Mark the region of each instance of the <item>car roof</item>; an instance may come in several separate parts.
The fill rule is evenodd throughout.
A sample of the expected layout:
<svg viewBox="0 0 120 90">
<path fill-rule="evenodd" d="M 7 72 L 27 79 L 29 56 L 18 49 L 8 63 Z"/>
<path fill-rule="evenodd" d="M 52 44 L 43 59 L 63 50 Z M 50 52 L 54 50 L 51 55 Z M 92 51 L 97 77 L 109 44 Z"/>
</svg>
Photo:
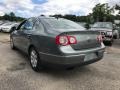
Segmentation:
<svg viewBox="0 0 120 90">
<path fill-rule="evenodd" d="M 43 16 L 38 16 L 38 18 L 47 18 L 45 19 L 49 18 L 47 19 L 51 18 L 55 18 L 55 17 Z"/>
<path fill-rule="evenodd" d="M 43 16 L 40 16 L 36 17 L 30 17 L 34 20 L 35 20 L 38 19 L 36 20 L 45 19 L 55 19 L 56 17 Z"/>
</svg>

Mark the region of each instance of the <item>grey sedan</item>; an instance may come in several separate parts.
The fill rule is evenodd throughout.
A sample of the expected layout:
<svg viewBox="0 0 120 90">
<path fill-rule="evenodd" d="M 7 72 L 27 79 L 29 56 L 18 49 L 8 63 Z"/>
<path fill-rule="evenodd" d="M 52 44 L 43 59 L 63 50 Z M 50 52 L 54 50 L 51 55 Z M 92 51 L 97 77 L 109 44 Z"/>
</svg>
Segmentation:
<svg viewBox="0 0 120 90">
<path fill-rule="evenodd" d="M 14 29 L 10 36 L 10 44 L 12 49 L 16 49 L 16 48 L 28 54 L 30 61 L 31 66 L 34 71 L 38 71 L 44 67 L 45 66 L 60 67 L 69 68 L 77 66 L 89 64 L 97 61 L 102 59 L 104 54 L 105 47 L 102 41 L 102 37 L 101 36 L 98 32 L 94 31 L 86 31 L 83 27 L 72 21 L 65 19 L 61 18 L 47 17 L 32 17 L 34 18 L 30 18 L 24 21 L 16 28 L 14 28 Z"/>
</svg>

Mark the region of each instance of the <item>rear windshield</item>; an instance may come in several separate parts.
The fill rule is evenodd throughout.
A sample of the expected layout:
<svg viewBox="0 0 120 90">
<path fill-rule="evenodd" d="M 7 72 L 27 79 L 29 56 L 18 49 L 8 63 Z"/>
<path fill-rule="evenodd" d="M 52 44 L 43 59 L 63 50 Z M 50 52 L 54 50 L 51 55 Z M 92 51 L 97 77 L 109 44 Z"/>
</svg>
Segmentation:
<svg viewBox="0 0 120 90">
<path fill-rule="evenodd" d="M 43 19 L 50 27 L 56 30 L 62 31 L 66 31 L 67 28 L 67 31 L 70 31 L 73 30 L 71 31 L 76 30 L 74 31 L 79 30 L 85 30 L 85 28 L 78 24 L 72 21 L 60 18 L 59 19 L 55 18 L 47 18 Z"/>
</svg>

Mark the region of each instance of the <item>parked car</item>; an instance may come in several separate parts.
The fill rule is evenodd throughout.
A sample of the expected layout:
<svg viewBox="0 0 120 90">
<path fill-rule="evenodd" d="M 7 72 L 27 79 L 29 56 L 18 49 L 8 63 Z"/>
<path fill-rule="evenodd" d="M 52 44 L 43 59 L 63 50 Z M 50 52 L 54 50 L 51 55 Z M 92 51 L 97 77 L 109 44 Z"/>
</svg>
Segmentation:
<svg viewBox="0 0 120 90">
<path fill-rule="evenodd" d="M 0 21 L 0 25 L 1 25 L 5 22 L 2 21 Z"/>
<path fill-rule="evenodd" d="M 2 29 L 1 29 L 3 24 L 5 23 L 2 21 L 0 21 L 0 33 Z"/>
<path fill-rule="evenodd" d="M 118 39 L 119 37 L 119 31 L 117 29 L 113 31 L 113 37 L 114 39 Z"/>
<path fill-rule="evenodd" d="M 10 36 L 10 44 L 12 49 L 14 49 L 16 48 L 28 54 L 30 61 L 31 66 L 33 70 L 38 71 L 43 67 L 46 66 L 69 68 L 81 65 L 89 64 L 100 60 L 103 58 L 105 47 L 102 41 L 102 38 L 100 34 L 99 36 L 99 33 L 95 31 L 87 31 L 82 27 L 76 23 L 72 21 L 66 19 L 49 17 L 37 17 L 33 18 L 30 18 L 24 21 L 18 26 L 16 30 L 13 31 Z"/>
<path fill-rule="evenodd" d="M 2 32 L 11 32 L 11 28 L 18 23 L 14 23 L 10 22 L 8 23 L 3 24 L 1 28 Z"/>
<path fill-rule="evenodd" d="M 113 24 L 110 22 L 96 22 L 91 28 L 90 30 L 93 31 L 97 31 L 101 33 L 103 40 L 103 42 L 108 42 L 110 46 L 111 44 L 112 46 L 113 40 L 113 38 L 114 34 L 113 36 L 114 29 Z"/>
<path fill-rule="evenodd" d="M 116 26 L 115 25 L 114 36 L 115 40 L 116 39 L 120 38 L 120 27 Z"/>
<path fill-rule="evenodd" d="M 16 29 L 19 25 L 21 23 L 16 23 L 13 25 L 12 26 L 10 30 L 10 33 L 14 31 L 14 29 Z"/>
</svg>

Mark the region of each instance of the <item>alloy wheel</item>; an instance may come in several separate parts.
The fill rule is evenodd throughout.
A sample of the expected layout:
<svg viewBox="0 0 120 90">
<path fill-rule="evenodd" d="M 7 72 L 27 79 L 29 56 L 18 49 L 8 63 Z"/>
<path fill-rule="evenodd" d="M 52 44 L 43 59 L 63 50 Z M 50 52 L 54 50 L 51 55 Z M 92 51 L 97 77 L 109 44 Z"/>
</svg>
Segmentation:
<svg viewBox="0 0 120 90">
<path fill-rule="evenodd" d="M 35 50 L 31 50 L 30 57 L 30 61 L 33 68 L 37 67 L 38 62 L 38 58 L 37 53 Z"/>
</svg>

